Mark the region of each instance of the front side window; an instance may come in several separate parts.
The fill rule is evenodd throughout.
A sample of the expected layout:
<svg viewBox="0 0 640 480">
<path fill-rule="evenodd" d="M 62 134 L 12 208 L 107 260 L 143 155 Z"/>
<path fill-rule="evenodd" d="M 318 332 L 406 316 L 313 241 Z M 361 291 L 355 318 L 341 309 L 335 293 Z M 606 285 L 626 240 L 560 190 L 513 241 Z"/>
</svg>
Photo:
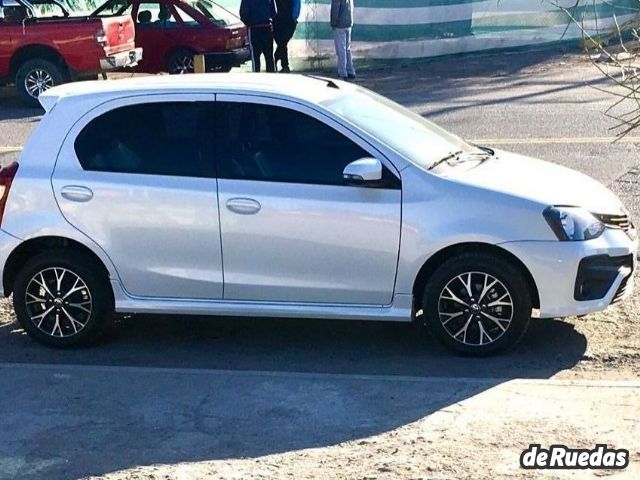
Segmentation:
<svg viewBox="0 0 640 480">
<path fill-rule="evenodd" d="M 75 151 L 83 169 L 93 171 L 215 178 L 215 167 L 213 155 L 213 111 L 211 105 L 204 102 L 168 102 L 141 104 L 117 108 L 101 115 L 85 126 L 76 139 L 75 144 Z"/>
<path fill-rule="evenodd" d="M 219 168 L 219 177 L 226 178 L 279 182 L 336 185 L 344 185 L 343 172 L 346 165 L 354 161 L 371 155 L 335 129 L 307 115 L 287 108 L 249 103 L 219 102 L 216 108 Z"/>
<path fill-rule="evenodd" d="M 175 7 L 177 17 L 179 17 L 183 25 L 190 28 L 196 28 L 200 27 L 200 25 L 197 20 L 196 20 L 188 13 L 183 9 L 178 6 Z"/>
<path fill-rule="evenodd" d="M 91 17 L 98 16 L 100 17 L 105 16 L 118 16 L 126 14 L 130 14 L 132 9 L 132 5 L 130 0 L 110 0 L 101 6 L 90 15 Z"/>
<path fill-rule="evenodd" d="M 32 4 L 34 14 L 36 18 L 63 18 L 69 14 L 62 5 L 52 1 L 47 2 L 37 2 Z"/>
</svg>

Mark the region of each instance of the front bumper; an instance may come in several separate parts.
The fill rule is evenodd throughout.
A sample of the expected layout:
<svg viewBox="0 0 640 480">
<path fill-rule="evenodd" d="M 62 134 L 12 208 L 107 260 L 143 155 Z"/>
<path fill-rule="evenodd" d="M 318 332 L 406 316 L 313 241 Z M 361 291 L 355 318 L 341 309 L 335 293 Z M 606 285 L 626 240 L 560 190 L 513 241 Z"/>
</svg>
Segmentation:
<svg viewBox="0 0 640 480">
<path fill-rule="evenodd" d="M 225 66 L 229 65 L 234 66 L 239 66 L 251 59 L 250 51 L 248 47 L 239 48 L 239 49 L 223 52 L 211 52 L 203 54 L 205 59 L 205 67 L 207 71 L 212 70 L 219 66 Z"/>
<path fill-rule="evenodd" d="M 100 67 L 101 71 L 108 71 L 116 69 L 136 66 L 142 58 L 143 48 L 136 48 L 131 50 L 117 53 L 100 59 Z"/>
<path fill-rule="evenodd" d="M 622 230 L 607 229 L 600 238 L 579 242 L 539 241 L 507 242 L 499 245 L 521 260 L 529 270 L 536 284 L 540 300 L 540 316 L 544 318 L 582 315 L 603 310 L 613 303 L 627 298 L 633 290 L 633 273 L 637 267 L 638 240 L 633 240 Z M 585 266 L 594 263 L 604 266 L 609 275 L 604 285 L 599 285 L 600 291 L 580 294 L 586 287 L 580 283 L 585 281 Z M 588 280 L 594 280 L 593 268 L 587 268 Z M 598 257 L 597 261 L 589 260 Z"/>
</svg>

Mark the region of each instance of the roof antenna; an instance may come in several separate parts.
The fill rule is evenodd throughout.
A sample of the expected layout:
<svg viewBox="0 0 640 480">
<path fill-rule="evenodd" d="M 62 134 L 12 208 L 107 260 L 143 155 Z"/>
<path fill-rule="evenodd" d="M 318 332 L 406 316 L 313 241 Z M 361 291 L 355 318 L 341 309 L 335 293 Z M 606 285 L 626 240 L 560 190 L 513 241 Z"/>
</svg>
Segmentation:
<svg viewBox="0 0 640 480">
<path fill-rule="evenodd" d="M 326 86 L 330 88 L 336 89 L 340 89 L 340 88 L 332 79 L 315 75 L 311 74 L 302 74 L 306 77 L 326 82 Z"/>
</svg>

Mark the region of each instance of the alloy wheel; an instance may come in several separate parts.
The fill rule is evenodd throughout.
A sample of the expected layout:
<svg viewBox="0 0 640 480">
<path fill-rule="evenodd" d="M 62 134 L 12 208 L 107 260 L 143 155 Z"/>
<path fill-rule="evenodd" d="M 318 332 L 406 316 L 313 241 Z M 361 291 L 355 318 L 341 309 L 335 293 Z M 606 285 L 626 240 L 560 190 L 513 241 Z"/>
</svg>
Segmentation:
<svg viewBox="0 0 640 480">
<path fill-rule="evenodd" d="M 45 91 L 53 87 L 54 85 L 54 80 L 50 73 L 45 70 L 40 68 L 36 68 L 28 72 L 24 80 L 25 88 L 28 93 L 31 97 L 36 98 Z"/>
<path fill-rule="evenodd" d="M 438 313 L 441 324 L 446 332 L 455 340 L 465 345 L 474 347 L 487 345 L 493 343 L 503 336 L 511 324 L 514 313 L 514 306 L 512 296 L 506 286 L 494 276 L 483 272 L 468 272 L 458 275 L 449 281 L 441 291 L 438 302 Z"/>
<path fill-rule="evenodd" d="M 192 56 L 180 56 L 175 58 L 171 67 L 171 74 L 185 74 L 194 73 L 194 62 Z"/>
<path fill-rule="evenodd" d="M 25 303 L 28 316 L 31 322 L 41 331 L 47 335 L 58 338 L 70 337 L 77 334 L 85 328 L 91 316 L 93 304 L 91 293 L 84 280 L 72 271 L 65 268 L 52 267 L 42 270 L 35 274 L 28 283 L 25 295 Z"/>
</svg>

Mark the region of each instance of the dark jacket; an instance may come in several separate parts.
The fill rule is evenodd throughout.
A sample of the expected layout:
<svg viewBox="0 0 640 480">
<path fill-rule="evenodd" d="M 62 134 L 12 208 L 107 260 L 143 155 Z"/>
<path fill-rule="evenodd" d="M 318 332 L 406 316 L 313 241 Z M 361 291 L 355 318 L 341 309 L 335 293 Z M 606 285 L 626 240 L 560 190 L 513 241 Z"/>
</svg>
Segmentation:
<svg viewBox="0 0 640 480">
<path fill-rule="evenodd" d="M 240 8 L 240 17 L 244 24 L 250 27 L 254 26 L 270 24 L 275 17 L 277 12 L 274 0 L 242 0 Z"/>
<path fill-rule="evenodd" d="M 349 28 L 353 26 L 353 0 L 331 0 L 331 18 L 330 22 L 332 28 Z"/>
<path fill-rule="evenodd" d="M 277 20 L 281 22 L 286 23 L 297 22 L 300 15 L 301 9 L 301 0 L 276 0 L 277 12 Z"/>
</svg>

